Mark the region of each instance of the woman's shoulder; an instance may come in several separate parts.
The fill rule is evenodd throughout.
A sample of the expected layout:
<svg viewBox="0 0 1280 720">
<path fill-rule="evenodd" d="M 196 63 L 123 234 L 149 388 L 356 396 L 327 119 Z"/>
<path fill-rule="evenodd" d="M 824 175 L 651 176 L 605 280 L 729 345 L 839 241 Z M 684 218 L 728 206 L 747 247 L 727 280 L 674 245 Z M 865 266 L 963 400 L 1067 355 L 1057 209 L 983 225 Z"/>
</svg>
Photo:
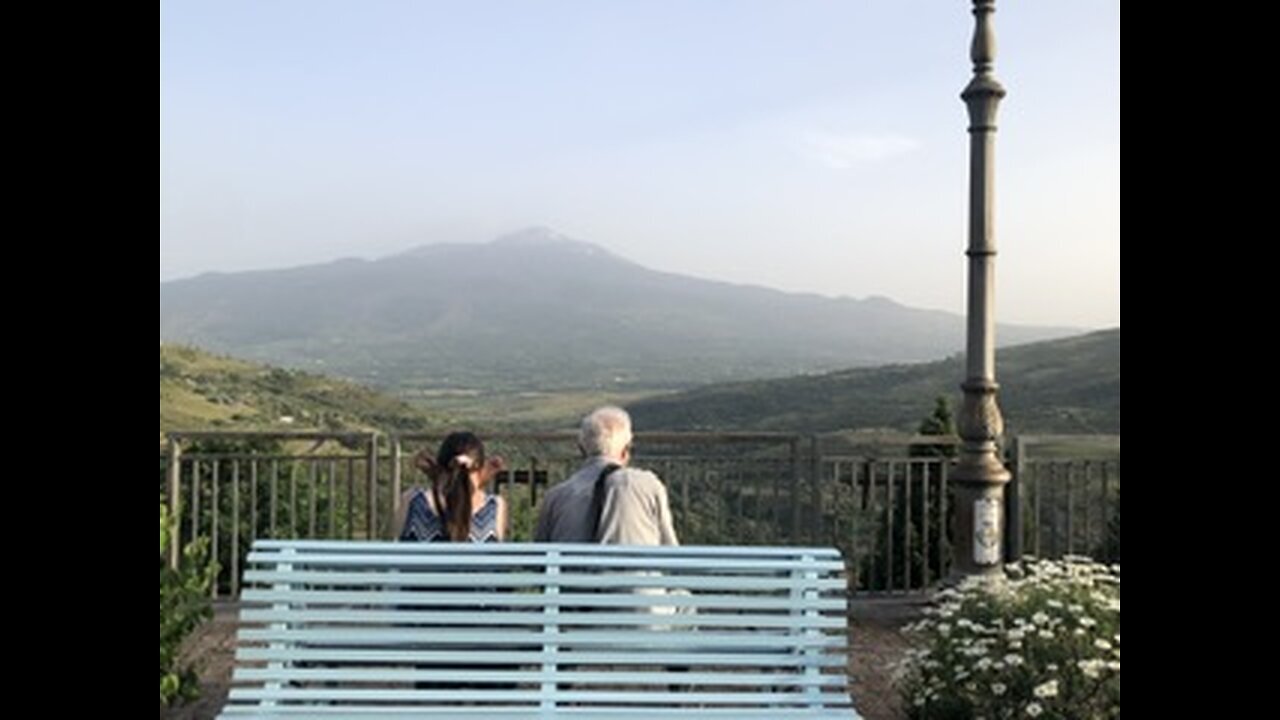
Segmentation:
<svg viewBox="0 0 1280 720">
<path fill-rule="evenodd" d="M 416 501 L 424 503 L 427 508 L 434 512 L 436 508 L 432 494 L 425 486 L 414 486 L 404 491 L 400 497 L 402 507 L 409 507 Z"/>
<path fill-rule="evenodd" d="M 473 510 L 473 515 L 491 512 L 499 510 L 504 507 L 504 500 L 499 494 L 491 493 L 486 495 L 482 504 Z"/>
</svg>

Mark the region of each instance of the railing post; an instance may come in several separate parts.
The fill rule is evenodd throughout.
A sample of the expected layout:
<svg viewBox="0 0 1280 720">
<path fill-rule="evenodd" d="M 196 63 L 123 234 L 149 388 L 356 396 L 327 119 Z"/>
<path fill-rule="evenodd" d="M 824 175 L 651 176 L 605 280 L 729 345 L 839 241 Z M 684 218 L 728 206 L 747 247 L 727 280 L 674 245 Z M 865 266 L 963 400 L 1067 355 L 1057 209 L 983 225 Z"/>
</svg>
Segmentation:
<svg viewBox="0 0 1280 720">
<path fill-rule="evenodd" d="M 400 518 L 400 511 L 402 475 L 401 463 L 402 453 L 401 440 L 398 434 L 388 435 L 391 479 L 391 512 L 389 522 L 388 538 L 394 539 L 396 532 L 396 528 L 392 527 L 395 523 L 395 518 Z"/>
<path fill-rule="evenodd" d="M 181 445 L 179 439 L 175 435 L 170 435 L 168 442 L 169 461 L 168 476 L 170 515 L 170 533 L 169 564 L 171 569 L 177 570 L 179 564 L 181 539 L 179 534 L 180 524 L 180 517 L 179 513 L 181 509 L 180 492 Z"/>
<path fill-rule="evenodd" d="M 1021 436 L 1012 438 L 1012 461 L 1013 469 L 1011 481 L 1005 486 L 1005 512 L 1007 520 L 1004 542 L 1006 562 L 1016 562 L 1023 554 L 1023 530 L 1021 506 L 1021 488 L 1024 477 L 1025 459 L 1025 444 Z"/>
<path fill-rule="evenodd" d="M 377 466 L 378 456 L 378 437 L 376 433 L 369 433 L 367 443 L 367 466 L 366 470 L 367 480 L 367 527 L 366 540 L 376 540 L 379 536 L 377 529 L 377 514 L 376 507 L 377 495 L 376 491 L 378 470 Z"/>
</svg>

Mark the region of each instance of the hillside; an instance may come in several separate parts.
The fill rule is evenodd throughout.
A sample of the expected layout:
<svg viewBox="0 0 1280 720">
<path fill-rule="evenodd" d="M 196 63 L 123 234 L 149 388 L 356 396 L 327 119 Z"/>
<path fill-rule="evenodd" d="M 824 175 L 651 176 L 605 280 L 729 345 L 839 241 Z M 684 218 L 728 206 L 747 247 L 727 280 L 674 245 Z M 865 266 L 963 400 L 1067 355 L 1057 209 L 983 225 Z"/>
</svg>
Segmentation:
<svg viewBox="0 0 1280 720">
<path fill-rule="evenodd" d="M 269 367 L 208 353 L 194 348 L 161 344 L 160 349 L 160 430 L 245 429 L 301 430 L 308 429 L 332 430 L 373 428 L 386 429 L 408 429 L 420 427 L 427 418 L 404 403 L 367 388 L 319 375 Z"/>
<path fill-rule="evenodd" d="M 639 428 L 676 430 L 699 429 L 732 430 L 821 431 L 877 427 L 911 430 L 933 409 L 934 397 L 946 395 L 957 408 L 961 397 L 959 387 L 964 371 L 961 356 L 937 362 L 858 369 L 775 380 L 717 384 L 675 394 L 634 402 L 628 406 Z M 997 377 L 1001 384 L 1000 401 L 1009 433 L 1120 433 L 1120 332 L 1118 328 L 1075 337 L 1001 349 L 997 354 Z"/>
</svg>

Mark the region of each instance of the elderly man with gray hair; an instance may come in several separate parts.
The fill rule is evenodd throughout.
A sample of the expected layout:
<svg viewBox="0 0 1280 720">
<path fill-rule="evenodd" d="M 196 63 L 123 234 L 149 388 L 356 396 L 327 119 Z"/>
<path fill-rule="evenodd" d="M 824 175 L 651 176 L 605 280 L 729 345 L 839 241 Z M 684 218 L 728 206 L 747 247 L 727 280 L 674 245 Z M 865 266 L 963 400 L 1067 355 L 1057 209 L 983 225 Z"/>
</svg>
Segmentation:
<svg viewBox="0 0 1280 720">
<path fill-rule="evenodd" d="M 583 419 L 579 435 L 579 448 L 587 458 L 585 464 L 566 481 L 550 489 L 542 504 L 534 536 L 535 541 L 568 542 L 594 542 L 634 545 L 679 545 L 673 526 L 666 487 L 653 472 L 627 467 L 631 457 L 632 430 L 630 416 L 621 408 L 606 406 L 595 410 Z"/>
</svg>

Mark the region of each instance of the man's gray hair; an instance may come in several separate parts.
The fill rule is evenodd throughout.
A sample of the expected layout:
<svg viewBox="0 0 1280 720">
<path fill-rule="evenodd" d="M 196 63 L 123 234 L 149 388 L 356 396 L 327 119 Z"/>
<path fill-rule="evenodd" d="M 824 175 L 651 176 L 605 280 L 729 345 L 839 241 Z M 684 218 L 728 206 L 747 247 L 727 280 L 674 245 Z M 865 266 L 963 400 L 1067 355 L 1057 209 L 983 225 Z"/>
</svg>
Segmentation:
<svg viewBox="0 0 1280 720">
<path fill-rule="evenodd" d="M 583 419 L 579 435 L 579 445 L 588 456 L 601 456 L 613 459 L 620 458 L 624 450 L 632 441 L 631 418 L 625 410 L 614 406 L 605 406 L 595 410 Z"/>
</svg>

